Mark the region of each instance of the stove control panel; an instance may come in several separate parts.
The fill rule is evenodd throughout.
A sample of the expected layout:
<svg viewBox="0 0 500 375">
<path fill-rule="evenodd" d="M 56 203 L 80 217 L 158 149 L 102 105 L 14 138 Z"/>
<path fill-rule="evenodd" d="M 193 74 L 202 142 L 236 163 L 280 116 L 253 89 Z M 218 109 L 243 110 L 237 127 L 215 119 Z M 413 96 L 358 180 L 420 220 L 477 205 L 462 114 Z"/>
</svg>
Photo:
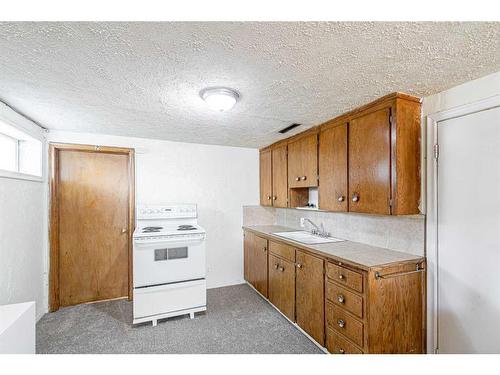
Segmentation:
<svg viewBox="0 0 500 375">
<path fill-rule="evenodd" d="M 197 208 L 196 204 L 179 204 L 175 205 L 139 205 L 137 208 L 137 220 L 158 219 L 167 219 L 190 218 L 197 218 Z"/>
</svg>

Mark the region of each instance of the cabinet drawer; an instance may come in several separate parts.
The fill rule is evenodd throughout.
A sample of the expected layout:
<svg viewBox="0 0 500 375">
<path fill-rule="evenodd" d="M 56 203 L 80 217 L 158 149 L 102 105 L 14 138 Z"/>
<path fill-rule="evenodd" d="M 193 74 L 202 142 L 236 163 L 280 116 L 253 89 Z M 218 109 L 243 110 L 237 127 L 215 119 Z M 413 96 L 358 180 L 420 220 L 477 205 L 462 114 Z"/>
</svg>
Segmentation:
<svg viewBox="0 0 500 375">
<path fill-rule="evenodd" d="M 343 308 L 360 318 L 363 318 L 363 297 L 349 291 L 345 288 L 331 282 L 327 281 L 326 284 L 326 298 L 334 304 Z"/>
<path fill-rule="evenodd" d="M 269 242 L 269 250 L 270 252 L 283 258 L 292 261 L 290 262 L 295 262 L 295 249 L 292 247 L 281 243 L 270 241 Z"/>
<path fill-rule="evenodd" d="M 346 286 L 358 292 L 363 293 L 363 276 L 361 273 L 351 270 L 339 265 L 328 262 L 327 265 L 327 277 L 334 281 Z"/>
<path fill-rule="evenodd" d="M 363 323 L 359 321 L 355 318 L 347 313 L 341 308 L 336 306 L 329 302 L 327 302 L 326 307 L 326 311 L 327 325 L 334 329 L 337 333 L 338 332 L 342 334 L 351 340 L 357 345 L 361 347 L 363 346 Z"/>
<path fill-rule="evenodd" d="M 363 352 L 354 345 L 347 340 L 343 338 L 332 329 L 327 326 L 326 346 L 327 350 L 332 354 L 363 354 Z"/>
</svg>

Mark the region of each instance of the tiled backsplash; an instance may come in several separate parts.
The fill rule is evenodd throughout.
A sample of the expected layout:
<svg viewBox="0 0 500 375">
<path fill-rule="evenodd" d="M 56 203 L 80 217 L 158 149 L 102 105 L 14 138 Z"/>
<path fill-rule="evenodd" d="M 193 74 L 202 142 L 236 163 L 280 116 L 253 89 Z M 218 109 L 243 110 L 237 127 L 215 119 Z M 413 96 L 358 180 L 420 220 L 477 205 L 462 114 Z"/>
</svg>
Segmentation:
<svg viewBox="0 0 500 375">
<path fill-rule="evenodd" d="M 305 210 L 289 209 L 255 206 L 243 206 L 243 225 L 281 225 L 292 228 L 300 229 L 300 217 L 308 218 L 318 225 L 323 223 L 325 230 L 335 237 L 413 254 L 418 255 L 425 255 L 425 215 L 399 216 L 382 216 L 348 213 L 341 213 Z M 311 226 L 307 222 L 305 230 L 310 230 Z"/>
</svg>

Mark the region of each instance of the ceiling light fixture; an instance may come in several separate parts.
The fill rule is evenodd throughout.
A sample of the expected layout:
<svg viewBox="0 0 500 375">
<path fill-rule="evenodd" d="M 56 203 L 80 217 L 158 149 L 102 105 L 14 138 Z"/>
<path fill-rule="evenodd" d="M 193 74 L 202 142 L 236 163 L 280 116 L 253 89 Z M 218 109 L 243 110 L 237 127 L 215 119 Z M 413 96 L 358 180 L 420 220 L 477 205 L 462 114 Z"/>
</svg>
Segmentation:
<svg viewBox="0 0 500 375">
<path fill-rule="evenodd" d="M 200 96 L 207 104 L 213 110 L 222 112 L 231 109 L 236 103 L 239 100 L 240 96 L 238 92 L 232 89 L 224 87 L 213 87 L 209 88 L 206 88 L 200 91 Z"/>
</svg>

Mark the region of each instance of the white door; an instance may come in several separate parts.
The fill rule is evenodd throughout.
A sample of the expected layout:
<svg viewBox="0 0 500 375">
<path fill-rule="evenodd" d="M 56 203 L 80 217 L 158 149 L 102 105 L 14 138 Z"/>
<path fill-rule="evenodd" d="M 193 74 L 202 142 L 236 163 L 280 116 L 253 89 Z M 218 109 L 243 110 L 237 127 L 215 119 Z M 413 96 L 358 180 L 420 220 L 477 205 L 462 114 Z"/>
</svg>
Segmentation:
<svg viewBox="0 0 500 375">
<path fill-rule="evenodd" d="M 438 294 L 437 321 L 438 349 L 440 353 L 500 353 L 500 108 L 498 107 L 460 117 L 439 122 L 437 127 L 439 148 L 438 169 L 438 238 L 437 260 L 438 274 L 437 290 Z"/>
</svg>

